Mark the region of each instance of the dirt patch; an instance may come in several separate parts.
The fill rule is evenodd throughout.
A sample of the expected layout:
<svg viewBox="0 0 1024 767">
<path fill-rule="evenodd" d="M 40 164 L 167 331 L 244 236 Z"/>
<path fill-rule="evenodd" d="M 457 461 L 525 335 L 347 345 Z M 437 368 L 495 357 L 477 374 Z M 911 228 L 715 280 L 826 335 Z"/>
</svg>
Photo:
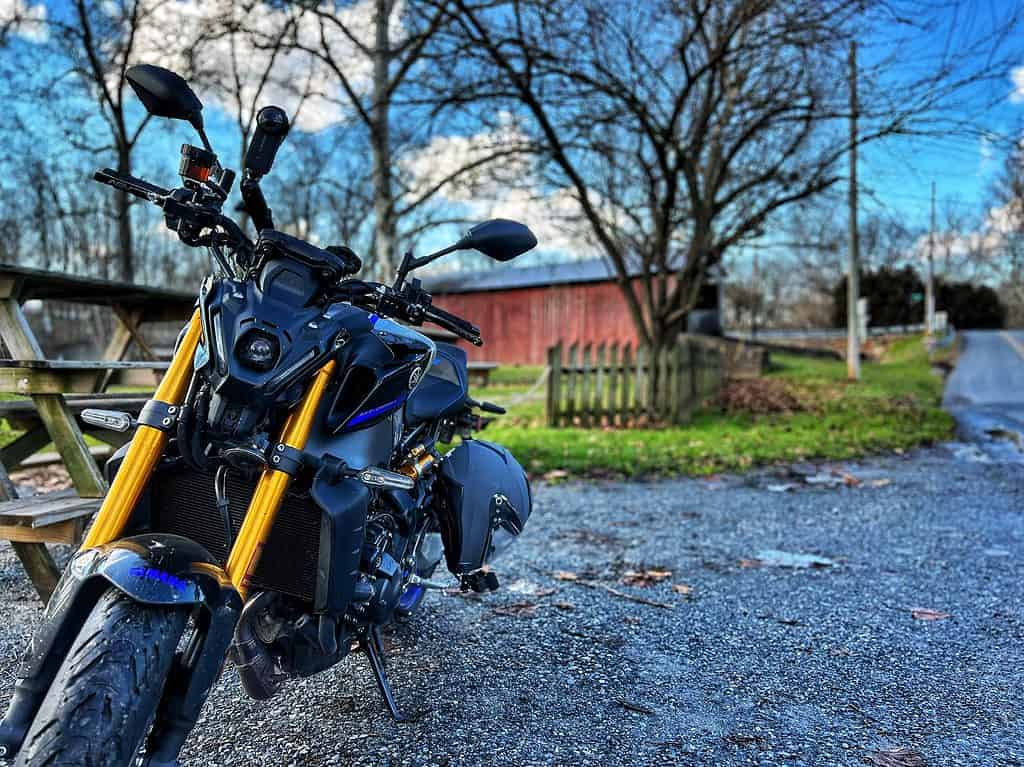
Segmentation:
<svg viewBox="0 0 1024 767">
<path fill-rule="evenodd" d="M 49 464 L 42 466 L 34 467 L 11 473 L 11 479 L 16 486 L 32 488 L 33 492 L 40 493 L 49 492 L 71 488 L 72 482 L 65 468 L 59 464 Z"/>
<path fill-rule="evenodd" d="M 734 381 L 726 385 L 719 396 L 719 404 L 725 411 L 735 413 L 749 413 L 757 415 L 778 414 L 786 414 L 804 411 L 808 408 L 797 396 L 788 382 L 763 378 Z"/>
</svg>

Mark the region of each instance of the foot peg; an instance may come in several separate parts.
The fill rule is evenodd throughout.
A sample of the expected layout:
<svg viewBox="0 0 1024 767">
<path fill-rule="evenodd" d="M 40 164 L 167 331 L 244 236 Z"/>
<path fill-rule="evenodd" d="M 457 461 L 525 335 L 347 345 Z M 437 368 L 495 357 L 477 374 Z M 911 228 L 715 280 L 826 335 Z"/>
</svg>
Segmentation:
<svg viewBox="0 0 1024 767">
<path fill-rule="evenodd" d="M 477 593 L 481 593 L 487 591 L 496 591 L 499 587 L 499 582 L 496 574 L 492 571 L 480 569 L 469 573 L 465 573 L 460 576 L 460 587 L 462 591 L 472 591 Z"/>
</svg>

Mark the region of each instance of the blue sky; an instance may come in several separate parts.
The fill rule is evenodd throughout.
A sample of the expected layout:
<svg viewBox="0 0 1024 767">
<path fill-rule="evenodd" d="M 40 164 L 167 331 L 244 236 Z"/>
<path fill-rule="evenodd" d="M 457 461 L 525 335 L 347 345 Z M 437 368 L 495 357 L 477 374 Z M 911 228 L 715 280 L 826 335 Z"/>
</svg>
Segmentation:
<svg viewBox="0 0 1024 767">
<path fill-rule="evenodd" d="M 986 130 L 999 137 L 1017 136 L 1024 121 L 1024 102 L 1011 100 L 1014 87 L 1009 66 L 999 77 L 970 89 L 946 116 L 968 118 L 973 124 L 973 133 L 895 138 L 863 147 L 859 156 L 863 213 L 884 212 L 917 229 L 928 225 L 930 184 L 935 181 L 940 212 L 947 206 L 977 218 L 984 211 L 993 176 L 999 171 L 1007 144 L 982 140 L 980 132 Z M 916 34 L 904 54 L 923 68 L 949 50 L 987 33 L 992 20 L 1011 7 L 1012 0 L 979 0 L 964 4 L 950 3 L 946 17 L 938 19 L 940 29 L 954 28 L 956 37 L 946 33 Z M 152 174 L 154 182 L 173 184 L 177 163 L 177 144 L 183 140 L 196 141 L 185 124 L 148 128 L 141 143 L 139 171 Z M 208 102 L 207 120 L 211 138 L 226 162 L 233 165 L 237 156 L 237 137 L 229 120 Z M 891 49 L 889 35 L 899 33 L 886 29 L 875 39 L 868 37 L 862 44 L 864 66 L 869 66 L 882 48 Z M 67 10 L 66 0 L 53 0 L 47 4 L 50 17 L 62 16 Z M 906 75 L 896 74 L 891 84 L 896 89 L 916 76 L 908 65 Z M 52 139 L 54 154 L 61 151 L 59 138 Z M 983 111 L 979 105 L 997 102 L 994 108 Z M 97 156 L 97 166 L 109 161 Z M 40 135 L 51 133 L 40 125 Z M 1024 58 L 1016 64 L 1024 67 Z"/>
</svg>

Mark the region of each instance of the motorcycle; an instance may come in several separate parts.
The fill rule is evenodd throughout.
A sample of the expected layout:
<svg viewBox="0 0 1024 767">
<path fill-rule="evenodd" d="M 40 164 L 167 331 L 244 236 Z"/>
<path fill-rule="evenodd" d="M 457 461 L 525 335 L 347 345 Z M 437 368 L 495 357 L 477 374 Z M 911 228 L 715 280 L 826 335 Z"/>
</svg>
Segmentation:
<svg viewBox="0 0 1024 767">
<path fill-rule="evenodd" d="M 208 248 L 216 267 L 201 285 L 194 315 L 179 335 L 169 369 L 136 420 L 122 412 L 89 410 L 81 415 L 90 424 L 135 434 L 106 464 L 109 489 L 78 553 L 69 562 L 17 672 L 14 694 L 0 728 L 0 753 L 20 766 L 105 764 L 165 767 L 178 764 L 178 755 L 228 657 L 249 696 L 263 701 L 277 694 L 288 680 L 327 670 L 355 650 L 365 654 L 390 715 L 403 719 L 386 674 L 381 628 L 414 613 L 429 590 L 449 586 L 434 576 L 442 558 L 462 589 L 494 590 L 499 584 L 488 563 L 521 532 L 531 512 L 531 490 L 521 464 L 502 446 L 471 438 L 501 408 L 469 396 L 466 351 L 454 345 L 434 341 L 415 329 L 428 321 L 477 346 L 483 343 L 477 326 L 437 307 L 412 271 L 454 251 L 473 249 L 505 262 L 537 245 L 527 226 L 498 218 L 478 225 L 451 246 L 419 258 L 406 252 L 392 285 L 359 280 L 360 258 L 346 246 L 321 248 L 277 230 L 260 186 L 290 128 L 286 112 L 272 105 L 260 109 L 239 185 L 244 211 L 258 233 L 255 243 L 223 210 L 236 173 L 221 166 L 203 128 L 202 103 L 182 77 L 166 69 L 141 64 L 126 71 L 126 79 L 151 115 L 191 122 L 203 145 L 181 147 L 180 187 L 169 190 L 112 169 L 97 171 L 94 179 L 160 207 L 166 224 L 187 246 Z"/>
</svg>

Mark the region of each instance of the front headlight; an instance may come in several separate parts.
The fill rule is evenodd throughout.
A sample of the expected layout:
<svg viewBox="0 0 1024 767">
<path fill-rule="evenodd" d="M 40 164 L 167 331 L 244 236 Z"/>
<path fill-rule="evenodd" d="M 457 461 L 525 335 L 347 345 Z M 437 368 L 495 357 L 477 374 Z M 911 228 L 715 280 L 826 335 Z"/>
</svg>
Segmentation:
<svg viewBox="0 0 1024 767">
<path fill-rule="evenodd" d="M 251 369 L 259 371 L 266 371 L 272 369 L 278 360 L 279 346 L 277 339 L 272 335 L 259 331 L 250 331 L 242 337 L 236 347 L 236 355 L 243 365 Z"/>
</svg>

